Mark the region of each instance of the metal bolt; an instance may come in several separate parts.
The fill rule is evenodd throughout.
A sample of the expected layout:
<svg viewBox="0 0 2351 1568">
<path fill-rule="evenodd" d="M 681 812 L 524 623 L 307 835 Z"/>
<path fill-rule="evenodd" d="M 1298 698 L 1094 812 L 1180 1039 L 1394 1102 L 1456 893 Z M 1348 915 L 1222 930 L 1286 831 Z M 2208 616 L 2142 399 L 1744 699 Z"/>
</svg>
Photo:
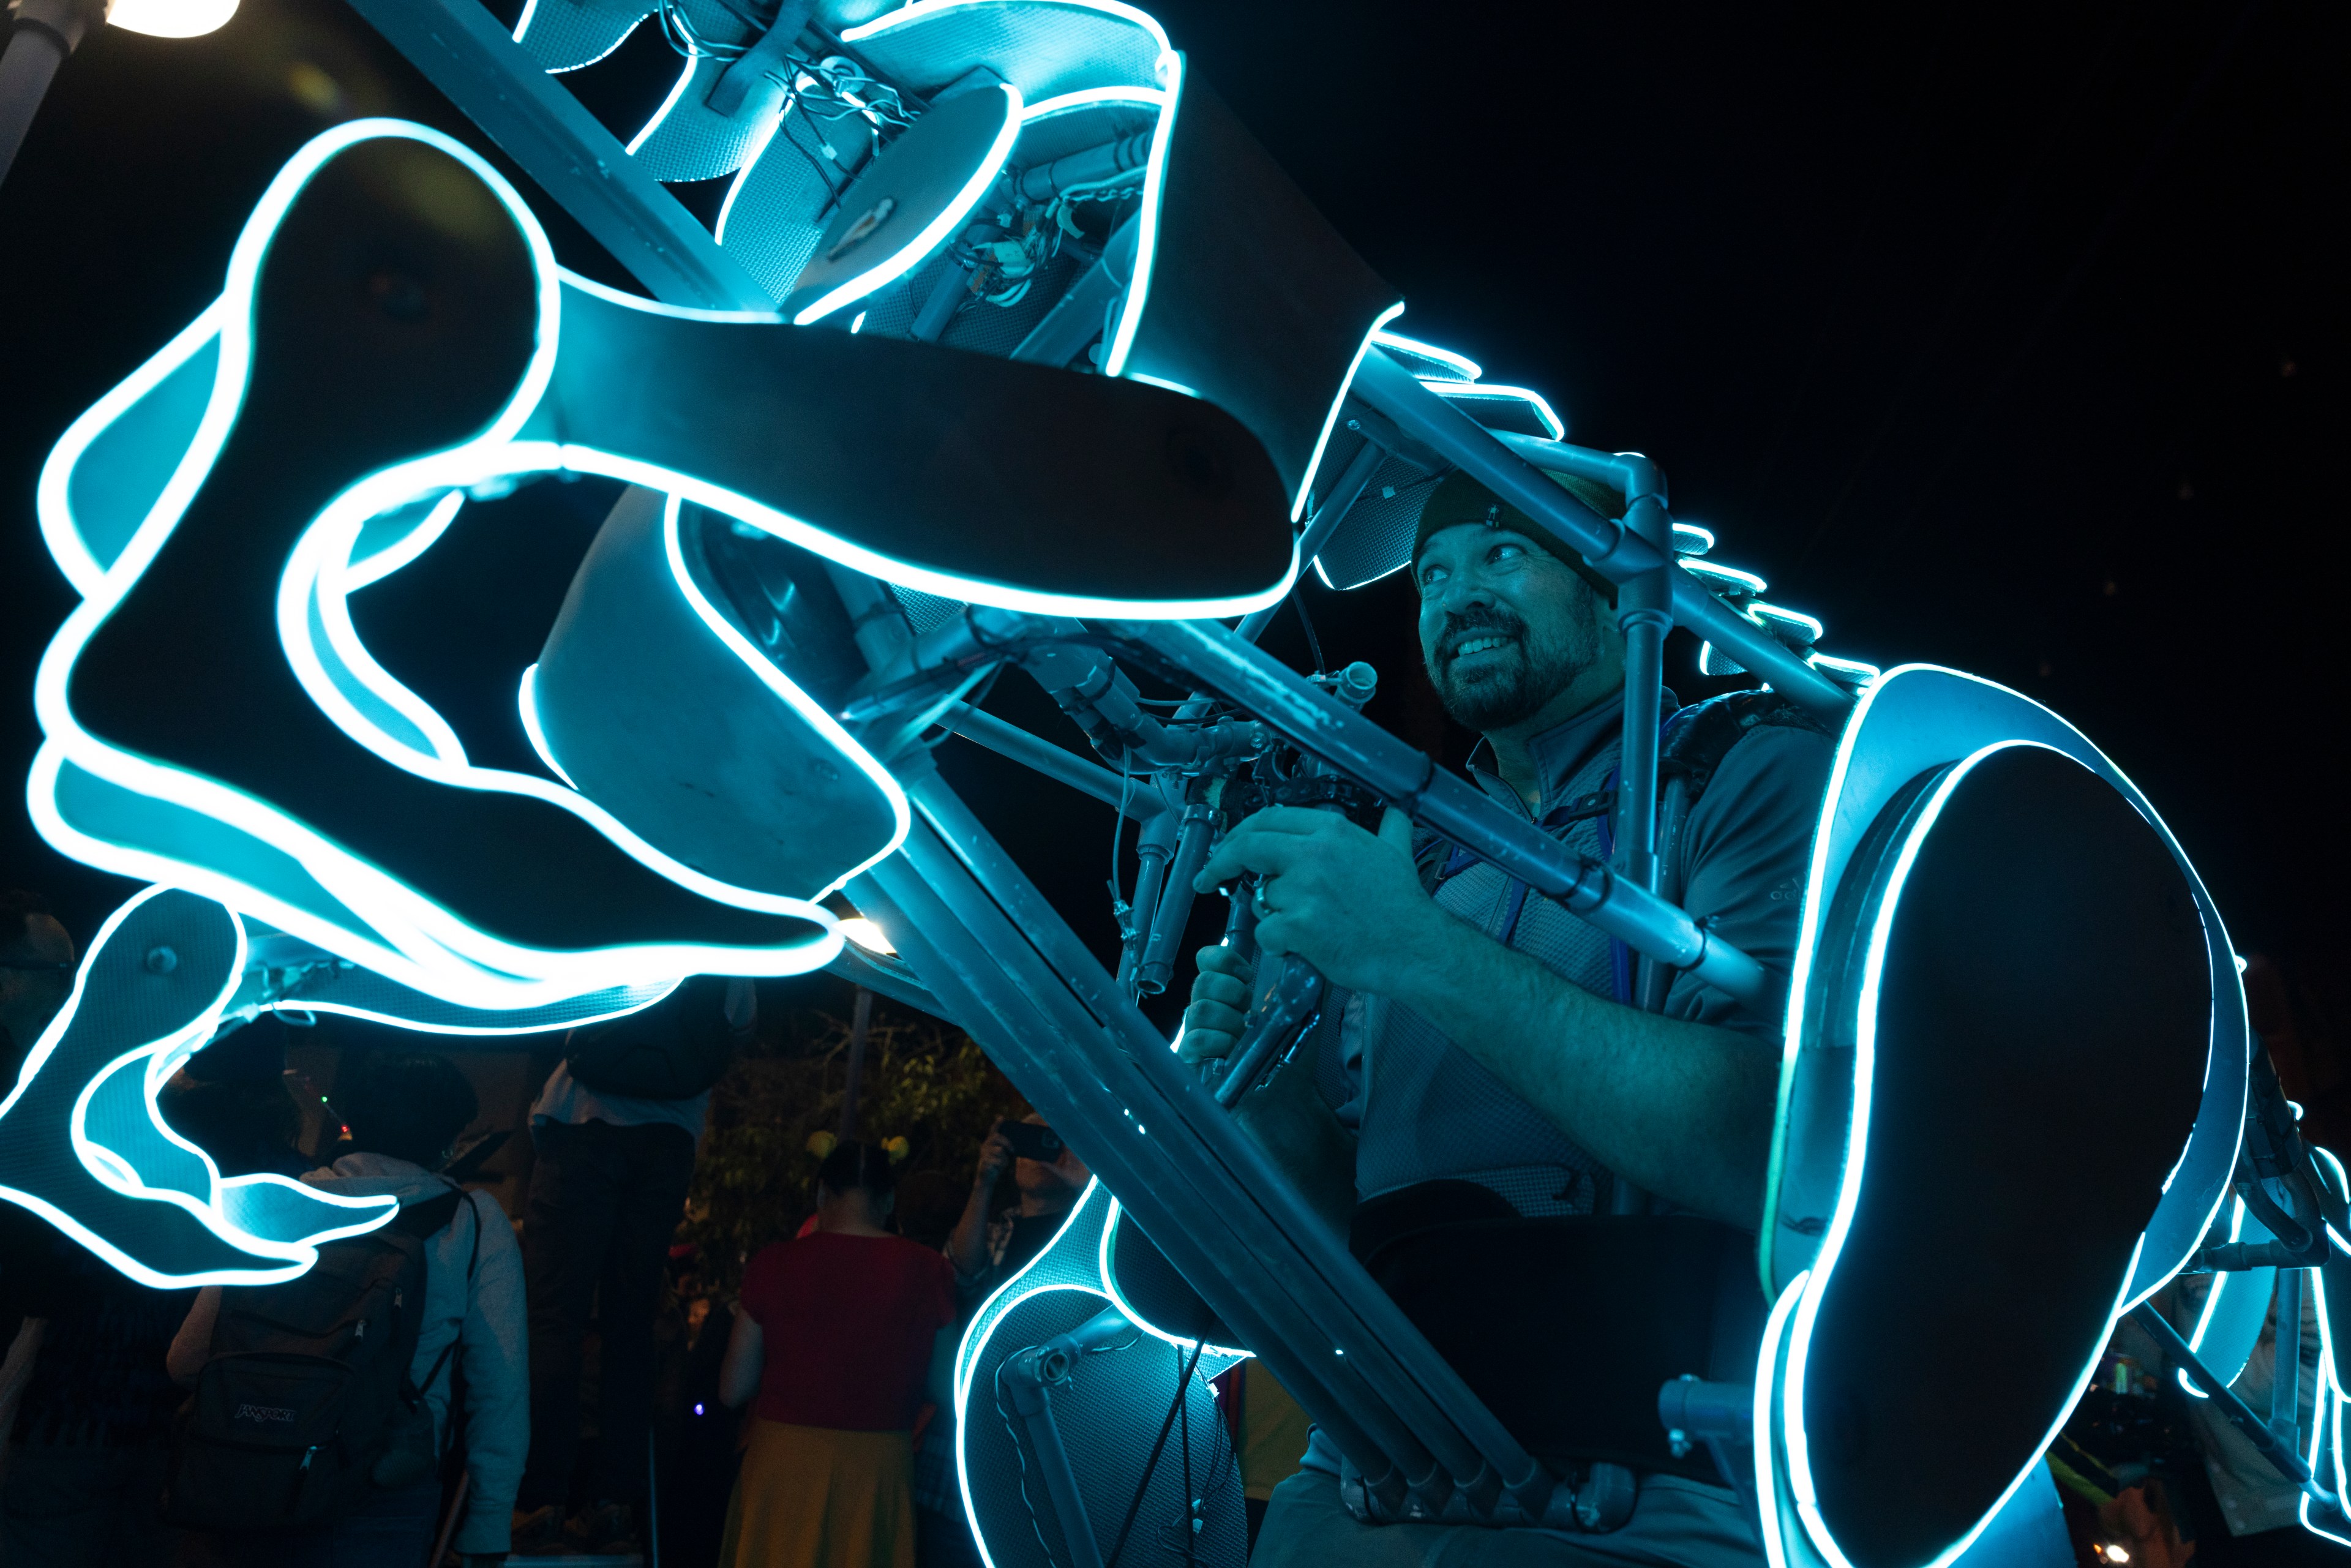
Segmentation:
<svg viewBox="0 0 2351 1568">
<path fill-rule="evenodd" d="M 175 951 L 168 946 L 159 946 L 147 951 L 143 959 L 144 967 L 149 972 L 161 975 L 172 973 L 176 967 L 179 960 Z"/>
</svg>

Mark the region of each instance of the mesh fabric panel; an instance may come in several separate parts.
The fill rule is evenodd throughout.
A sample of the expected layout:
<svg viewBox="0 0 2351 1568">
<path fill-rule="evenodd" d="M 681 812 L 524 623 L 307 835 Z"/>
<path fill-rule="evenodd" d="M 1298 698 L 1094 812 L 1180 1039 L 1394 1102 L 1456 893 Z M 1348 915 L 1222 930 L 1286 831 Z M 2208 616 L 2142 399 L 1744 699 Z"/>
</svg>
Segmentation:
<svg viewBox="0 0 2351 1568">
<path fill-rule="evenodd" d="M 1434 485 L 1434 476 L 1405 458 L 1389 457 L 1379 468 L 1318 556 L 1320 572 L 1330 586 L 1342 590 L 1358 587 L 1393 572 L 1408 563 L 1423 503 Z M 1336 465 L 1326 461 L 1324 470 L 1335 472 Z"/>
<path fill-rule="evenodd" d="M 855 41 L 852 47 L 884 76 L 926 94 L 984 64 L 1018 89 L 1029 102 L 1092 87 L 1158 86 L 1155 71 L 1161 47 L 1150 29 L 1114 15 L 1047 0 L 1010 0 L 1007 4 L 969 5 L 931 14 Z"/>
<path fill-rule="evenodd" d="M 653 6 L 634 1 L 612 5 L 582 4 L 582 0 L 536 0 L 518 40 L 549 73 L 559 73 L 582 68 L 604 57 L 624 41 Z"/>
</svg>

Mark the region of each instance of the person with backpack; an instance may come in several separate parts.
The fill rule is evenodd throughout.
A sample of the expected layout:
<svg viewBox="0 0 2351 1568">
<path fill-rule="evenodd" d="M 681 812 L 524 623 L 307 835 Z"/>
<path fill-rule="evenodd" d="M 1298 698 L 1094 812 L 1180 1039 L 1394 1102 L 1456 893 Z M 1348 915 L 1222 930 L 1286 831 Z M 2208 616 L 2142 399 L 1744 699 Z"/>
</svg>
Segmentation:
<svg viewBox="0 0 2351 1568">
<path fill-rule="evenodd" d="M 528 1445 L 526 1318 L 521 1260 L 509 1222 L 491 1194 L 464 1191 L 435 1174 L 478 1109 L 475 1091 L 446 1056 L 374 1053 L 345 1062 L 334 1100 L 350 1133 L 350 1151 L 304 1181 L 342 1197 L 397 1197 L 400 1212 L 378 1230 L 325 1244 L 308 1272 L 276 1285 L 203 1289 L 170 1348 L 170 1374 L 193 1390 L 176 1436 L 164 1512 L 181 1529 L 181 1568 L 268 1563 L 275 1568 L 417 1568 L 429 1555 L 440 1519 L 443 1456 L 463 1448 L 465 1507 L 453 1542 L 469 1568 L 504 1561 L 511 1511 Z"/>
<path fill-rule="evenodd" d="M 754 988 L 747 979 L 696 976 L 657 1004 L 632 1015 L 574 1030 L 530 1113 L 535 1158 L 522 1227 L 530 1308 L 531 1451 L 514 1525 L 518 1551 L 564 1543 L 579 1551 L 616 1552 L 636 1542 L 635 1507 L 647 1494 L 655 1366 L 655 1324 L 667 1255 L 684 1207 L 711 1092 L 737 1046 L 753 1037 L 757 1016 Z M 587 1485 L 590 1507 L 566 1519 L 579 1462 L 581 1371 L 591 1308 L 598 1326 L 597 1447 Z"/>
<path fill-rule="evenodd" d="M 1203 950 L 1180 1048 L 1192 1061 L 1228 1056 L 1256 993 L 1295 954 L 1346 995 L 1323 1001 L 1324 1027 L 1266 1084 L 1240 1097 L 1235 1113 L 1447 1359 L 1554 1474 L 1579 1476 L 1585 1534 L 1380 1521 L 1349 1511 L 1339 1452 L 1317 1432 L 1301 1470 L 1273 1489 L 1253 1560 L 1257 1567 L 1432 1562 L 1761 1567 L 1761 1552 L 1730 1483 L 1704 1450 L 1676 1452 L 1656 1416 L 1657 1389 L 1674 1376 L 1750 1379 L 1767 1309 L 1752 1258 L 1774 1119 L 1783 1007 L 1750 1003 L 1645 962 L 1503 870 L 1387 812 L 1377 833 L 1330 811 L 1274 806 L 1236 825 L 1196 878 L 1198 892 L 1252 878 L 1259 966 L 1227 946 Z M 1463 472 L 1433 486 L 1422 507 L 1411 563 L 1426 672 L 1449 716 L 1483 737 L 1468 771 L 1490 800 L 1587 856 L 1605 860 L 1622 831 L 1626 655 L 1614 585 L 1542 525 Z M 1814 827 L 1834 755 L 1834 738 L 1775 693 L 1737 692 L 1681 712 L 1664 695 L 1660 893 L 1783 977 L 1792 963 Z M 1594 481 L 1552 476 L 1603 517 L 1621 516 L 1625 498 Z"/>
</svg>

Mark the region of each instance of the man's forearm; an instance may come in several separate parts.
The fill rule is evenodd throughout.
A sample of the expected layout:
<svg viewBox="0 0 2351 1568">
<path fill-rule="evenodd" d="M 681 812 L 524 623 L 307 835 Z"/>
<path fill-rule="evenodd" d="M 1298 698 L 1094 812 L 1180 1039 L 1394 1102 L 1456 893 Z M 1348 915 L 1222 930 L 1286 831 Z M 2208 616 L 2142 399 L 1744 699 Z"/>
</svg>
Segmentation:
<svg viewBox="0 0 2351 1568">
<path fill-rule="evenodd" d="M 1437 952 L 1389 999 L 1413 1009 L 1610 1169 L 1673 1203 L 1750 1229 L 1759 1224 L 1777 1091 L 1778 1056 L 1766 1042 L 1733 1031 L 1661 1017 L 1604 999 L 1458 920 L 1448 920 Z"/>
<path fill-rule="evenodd" d="M 993 1188 L 976 1185 L 967 1200 L 966 1208 L 947 1239 L 946 1255 L 958 1272 L 967 1278 L 977 1275 L 985 1261 L 986 1208 Z"/>
</svg>

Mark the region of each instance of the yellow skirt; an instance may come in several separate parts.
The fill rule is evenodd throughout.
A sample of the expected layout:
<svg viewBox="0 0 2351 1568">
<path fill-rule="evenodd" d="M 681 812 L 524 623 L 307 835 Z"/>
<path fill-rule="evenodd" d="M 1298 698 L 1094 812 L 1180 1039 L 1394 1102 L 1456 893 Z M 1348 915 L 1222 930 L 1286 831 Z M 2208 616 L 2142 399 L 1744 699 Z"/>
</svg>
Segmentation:
<svg viewBox="0 0 2351 1568">
<path fill-rule="evenodd" d="M 914 1568 L 915 1529 L 911 1478 L 912 1438 L 905 1431 L 846 1431 L 794 1426 L 752 1417 L 737 1482 L 729 1505 L 719 1561 L 723 1568 Z"/>
</svg>

